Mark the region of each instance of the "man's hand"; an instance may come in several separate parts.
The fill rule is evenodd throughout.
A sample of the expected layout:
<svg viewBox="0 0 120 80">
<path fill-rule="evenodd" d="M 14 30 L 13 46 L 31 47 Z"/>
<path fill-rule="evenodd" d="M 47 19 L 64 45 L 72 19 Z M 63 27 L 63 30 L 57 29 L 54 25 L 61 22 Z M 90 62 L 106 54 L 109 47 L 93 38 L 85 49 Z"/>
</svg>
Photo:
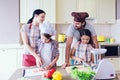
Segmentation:
<svg viewBox="0 0 120 80">
<path fill-rule="evenodd" d="M 69 66 L 70 66 L 70 64 L 65 62 L 62 66 L 63 70 L 64 69 Z"/>
</svg>

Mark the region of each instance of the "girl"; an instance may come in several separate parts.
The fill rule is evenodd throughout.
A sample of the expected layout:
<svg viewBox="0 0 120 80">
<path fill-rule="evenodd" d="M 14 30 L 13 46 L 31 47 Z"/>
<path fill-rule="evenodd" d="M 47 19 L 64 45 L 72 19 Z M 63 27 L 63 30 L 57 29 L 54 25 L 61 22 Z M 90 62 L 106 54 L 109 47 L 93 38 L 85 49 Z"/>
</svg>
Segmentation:
<svg viewBox="0 0 120 80">
<path fill-rule="evenodd" d="M 38 44 L 38 53 L 41 59 L 39 62 L 38 66 L 42 67 L 43 69 L 47 70 L 55 66 L 59 56 L 58 45 L 58 43 L 54 40 L 50 38 L 54 35 L 55 35 L 55 31 L 53 27 L 48 23 L 44 23 L 40 25 L 41 35 L 41 39 L 39 39 Z"/>
<path fill-rule="evenodd" d="M 93 48 L 92 45 L 93 44 L 92 39 L 91 33 L 88 29 L 84 29 L 80 31 L 80 39 L 74 46 L 71 51 L 71 58 L 75 60 L 74 63 L 75 64 L 80 64 L 82 62 L 91 63 L 92 62 L 93 64 L 94 59 L 93 61 L 93 56 L 91 52 L 89 51 Z"/>
<path fill-rule="evenodd" d="M 33 15 L 31 19 L 29 19 L 28 23 L 23 25 L 21 29 L 21 35 L 23 42 L 24 46 L 25 46 L 24 50 L 23 57 L 22 65 L 26 67 L 35 66 L 37 65 L 35 64 L 38 64 L 40 60 L 40 58 L 37 53 L 37 42 L 40 37 L 40 34 L 39 25 L 41 22 L 42 24 L 45 19 L 45 14 L 46 14 L 43 10 L 39 9 L 36 9 L 33 13 Z"/>
</svg>

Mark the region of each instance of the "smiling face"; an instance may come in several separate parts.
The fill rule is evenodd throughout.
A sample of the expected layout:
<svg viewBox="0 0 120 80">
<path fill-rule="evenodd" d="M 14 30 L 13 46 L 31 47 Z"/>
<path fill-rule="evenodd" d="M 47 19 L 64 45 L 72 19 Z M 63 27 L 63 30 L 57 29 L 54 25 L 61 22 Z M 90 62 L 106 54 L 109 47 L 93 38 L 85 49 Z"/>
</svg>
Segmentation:
<svg viewBox="0 0 120 80">
<path fill-rule="evenodd" d="M 86 44 L 88 44 L 90 40 L 90 37 L 86 35 L 82 35 L 81 38 L 81 43 Z"/>
<path fill-rule="evenodd" d="M 38 23 L 42 23 L 45 19 L 45 13 L 42 13 L 38 15 L 35 15 L 35 18 Z"/>
<path fill-rule="evenodd" d="M 74 21 L 75 29 L 79 29 L 84 27 L 85 22 L 78 22 Z"/>
</svg>

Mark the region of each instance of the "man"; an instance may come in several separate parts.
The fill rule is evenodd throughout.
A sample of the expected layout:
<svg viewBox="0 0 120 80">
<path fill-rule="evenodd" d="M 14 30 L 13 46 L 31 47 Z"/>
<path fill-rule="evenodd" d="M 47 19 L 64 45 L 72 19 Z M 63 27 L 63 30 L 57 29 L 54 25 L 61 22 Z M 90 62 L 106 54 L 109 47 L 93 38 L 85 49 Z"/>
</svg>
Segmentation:
<svg viewBox="0 0 120 80">
<path fill-rule="evenodd" d="M 65 62 L 62 66 L 62 68 L 64 68 L 70 65 L 69 61 L 70 55 L 71 46 L 77 41 L 80 39 L 80 35 L 79 31 L 83 29 L 87 29 L 90 30 L 91 34 L 92 34 L 92 38 L 93 42 L 95 48 L 98 48 L 97 36 L 93 26 L 89 24 L 85 21 L 86 17 L 89 17 L 88 13 L 84 12 L 72 12 L 72 14 L 70 14 L 74 17 L 74 21 L 73 24 L 70 25 L 67 31 L 67 34 L 65 35 L 67 35 L 66 48 Z"/>
</svg>

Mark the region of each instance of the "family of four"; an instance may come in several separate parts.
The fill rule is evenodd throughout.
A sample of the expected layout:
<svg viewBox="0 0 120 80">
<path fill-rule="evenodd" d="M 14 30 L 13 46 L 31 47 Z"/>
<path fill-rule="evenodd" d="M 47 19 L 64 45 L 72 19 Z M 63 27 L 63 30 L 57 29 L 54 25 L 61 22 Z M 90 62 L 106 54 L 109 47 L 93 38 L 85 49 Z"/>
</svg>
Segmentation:
<svg viewBox="0 0 120 80">
<path fill-rule="evenodd" d="M 57 41 L 52 39 L 51 37 L 55 35 L 56 31 L 55 30 L 50 23 L 46 22 L 45 21 L 45 17 L 46 13 L 42 10 L 40 9 L 36 9 L 33 13 L 33 14 L 32 18 L 28 21 L 28 23 L 23 25 L 20 31 L 21 33 L 22 39 L 25 46 L 24 47 L 24 51 L 22 65 L 26 67 L 32 66 L 36 66 L 39 67 L 44 70 L 48 70 L 56 66 L 56 63 L 59 58 L 60 53 L 59 52 L 58 47 L 58 43 Z M 68 29 L 66 34 L 67 36 L 65 56 L 65 62 L 62 66 L 62 68 L 64 68 L 70 65 L 70 58 L 74 60 L 74 64 L 81 64 L 82 62 L 93 63 L 94 63 L 94 59 L 92 53 L 89 51 L 93 48 L 98 48 L 98 45 L 96 33 L 92 25 L 89 24 L 85 21 L 86 17 L 90 16 L 85 12 L 72 12 L 71 14 L 74 18 L 73 24 L 70 25 Z"/>
</svg>

